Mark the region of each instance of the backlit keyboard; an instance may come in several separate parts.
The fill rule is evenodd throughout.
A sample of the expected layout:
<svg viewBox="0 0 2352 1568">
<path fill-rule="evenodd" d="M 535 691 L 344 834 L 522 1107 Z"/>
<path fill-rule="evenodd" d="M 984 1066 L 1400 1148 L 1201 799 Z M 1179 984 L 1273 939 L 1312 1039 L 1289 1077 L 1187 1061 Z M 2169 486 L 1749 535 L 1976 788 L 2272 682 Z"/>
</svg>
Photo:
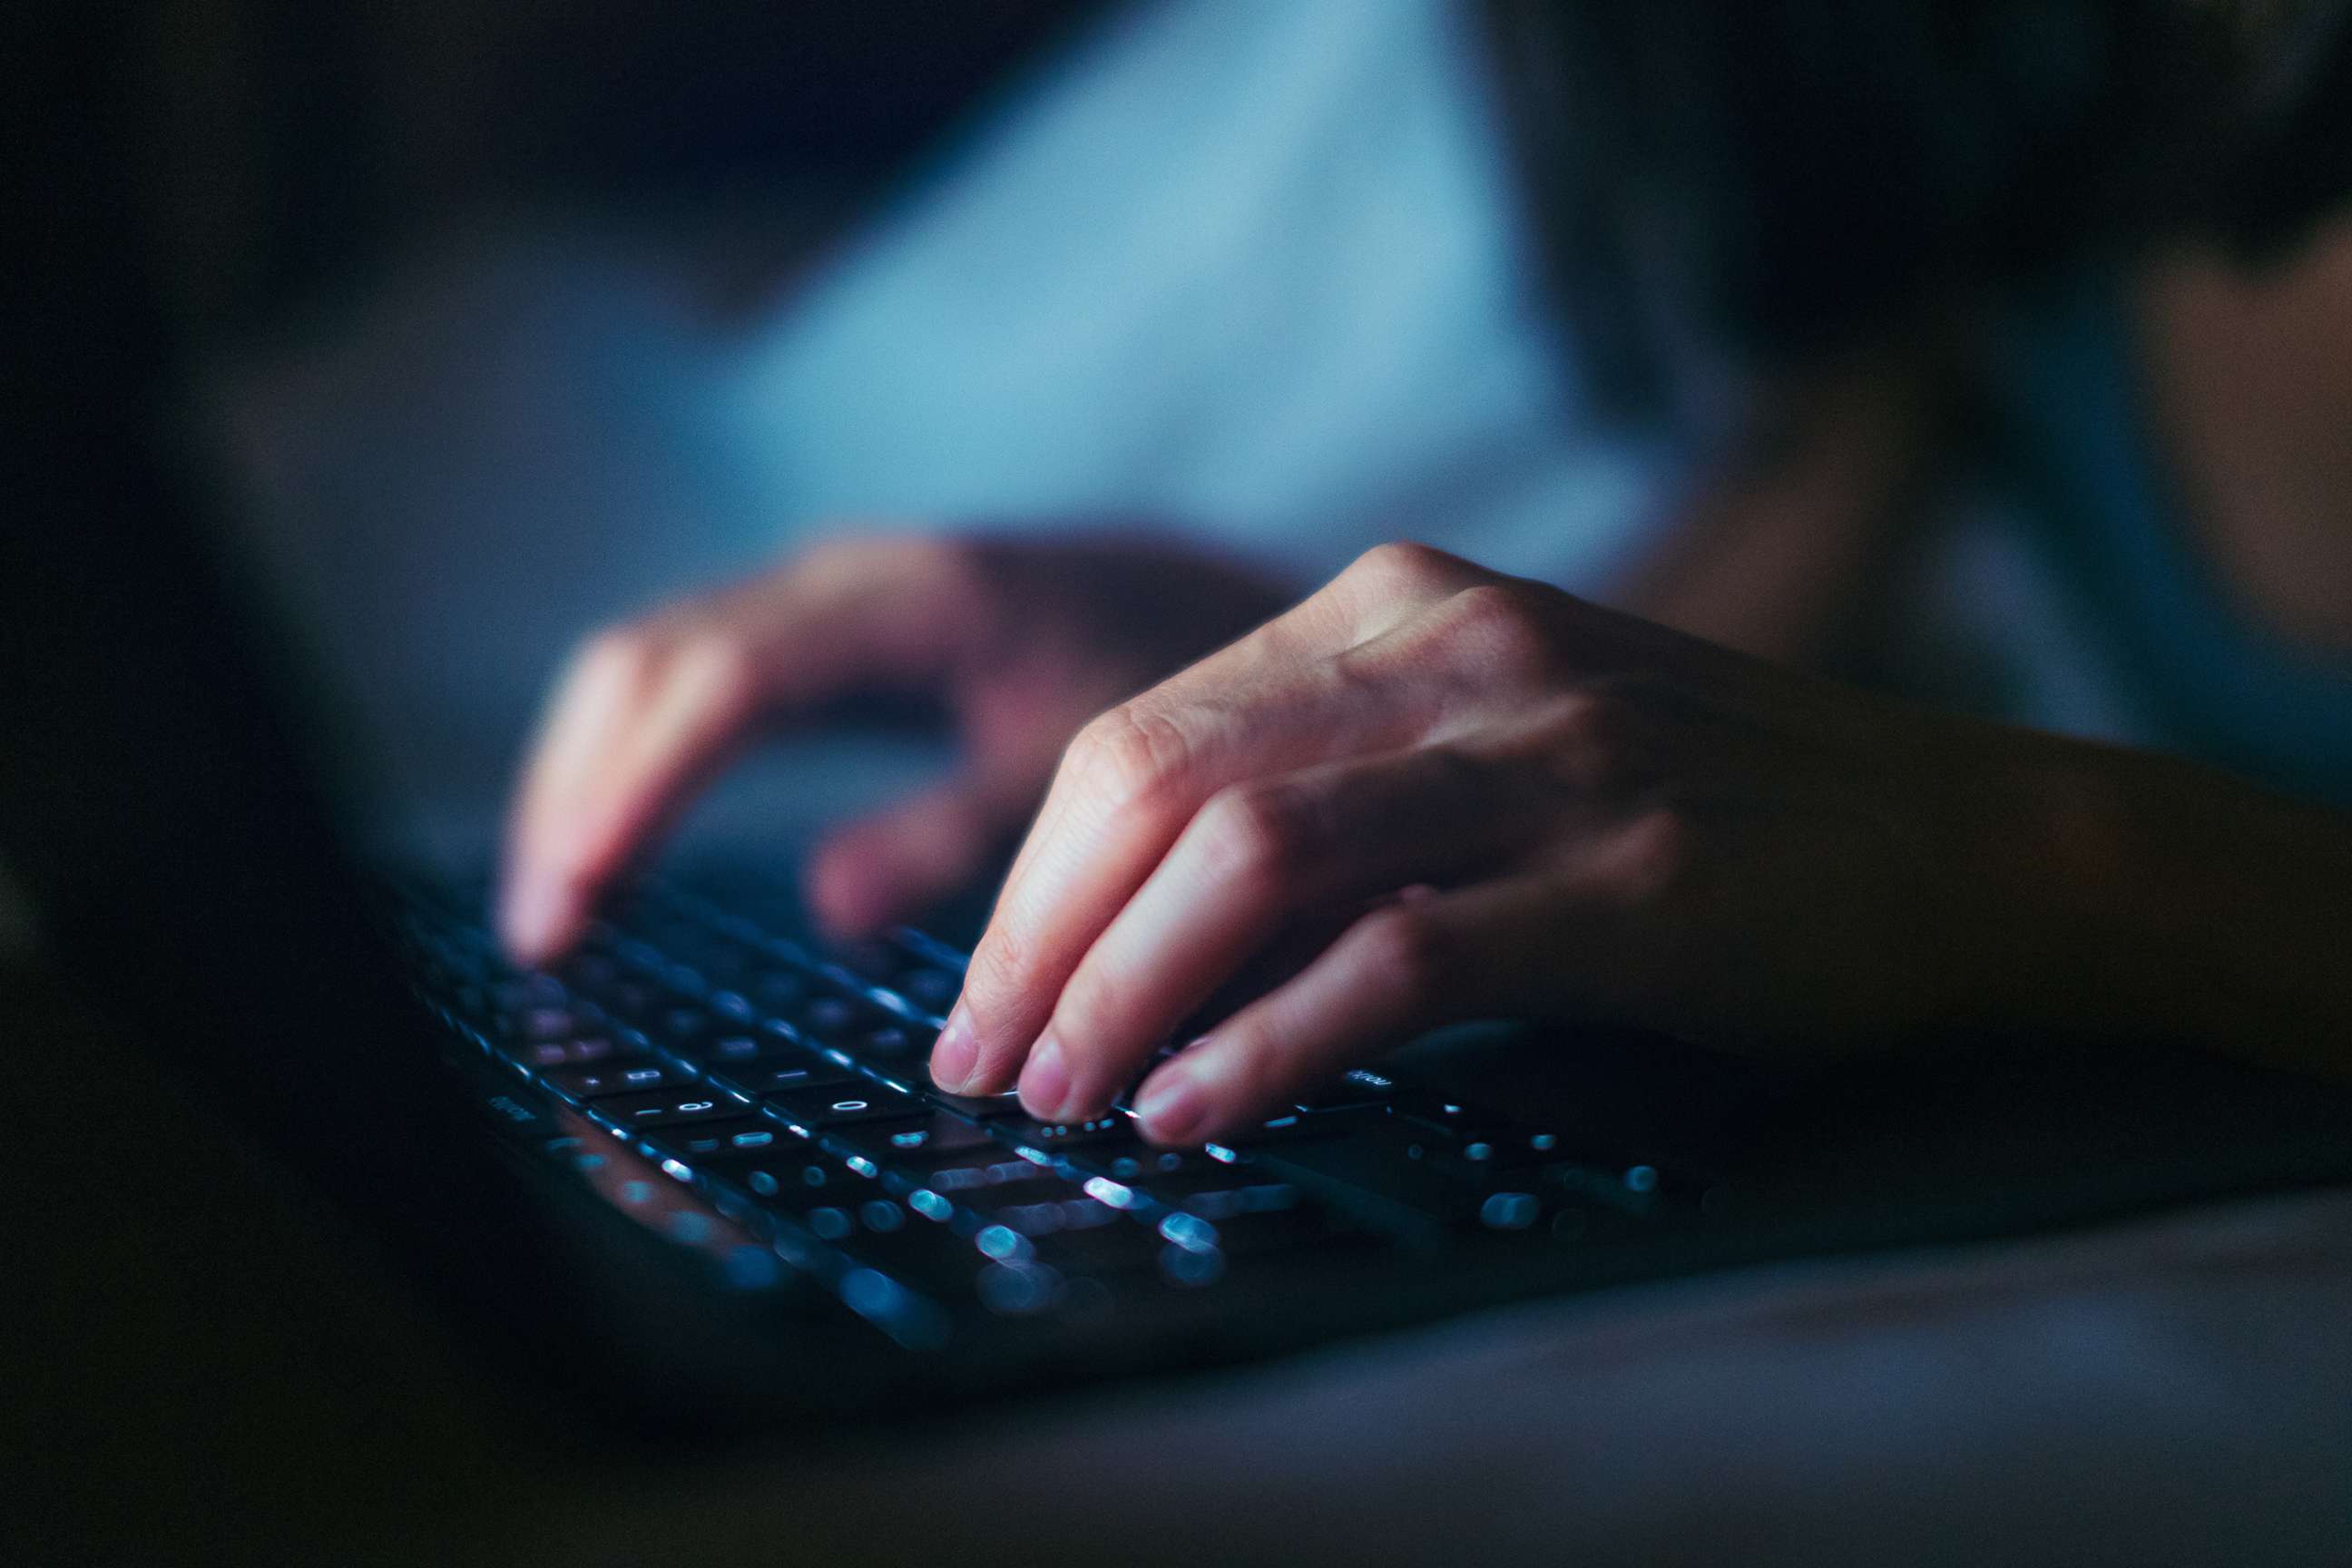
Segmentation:
<svg viewBox="0 0 2352 1568">
<path fill-rule="evenodd" d="M 1456 1245 L 1555 1247 L 1671 1223 L 1685 1201 L 1677 1183 L 1651 1164 L 1591 1158 L 1546 1129 L 1441 1097 L 1384 1068 L 1360 1068 L 1332 1079 L 1242 1136 L 1192 1151 L 1157 1150 L 1136 1136 L 1124 1109 L 1086 1124 L 1038 1123 L 1009 1095 L 976 1101 L 933 1089 L 925 1065 L 935 1035 L 961 985 L 962 952 L 913 930 L 845 949 L 813 940 L 784 899 L 731 889 L 722 897 L 650 880 L 616 903 L 570 957 L 545 973 L 517 972 L 502 960 L 474 899 L 415 893 L 404 900 L 404 936 L 421 994 L 458 1042 L 549 1096 L 583 1132 L 549 1142 L 587 1169 L 612 1157 L 602 1137 L 680 1184 L 750 1241 L 729 1255 L 728 1272 L 749 1288 L 808 1278 L 909 1345 L 939 1342 L 961 1313 L 1017 1318 L 1109 1310 L 1139 1294 L 1204 1291 L 1274 1256 L 1377 1247 L 1423 1258 Z"/>
</svg>

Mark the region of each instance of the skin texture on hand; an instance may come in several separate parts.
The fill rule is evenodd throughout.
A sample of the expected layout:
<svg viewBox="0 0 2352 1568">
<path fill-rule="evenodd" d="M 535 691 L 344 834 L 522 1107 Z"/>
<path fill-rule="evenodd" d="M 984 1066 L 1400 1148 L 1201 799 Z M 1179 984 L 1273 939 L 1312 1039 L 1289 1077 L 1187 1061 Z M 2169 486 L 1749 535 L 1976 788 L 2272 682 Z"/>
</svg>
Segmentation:
<svg viewBox="0 0 2352 1568">
<path fill-rule="evenodd" d="M 821 545 L 750 581 L 596 634 L 575 654 L 551 696 L 512 805 L 499 914 L 503 942 L 525 964 L 550 963 L 578 939 L 600 894 L 652 844 L 692 794 L 742 747 L 780 727 L 813 721 L 859 698 L 909 700 L 941 711 L 962 742 L 963 766 L 943 784 L 835 831 L 811 859 L 807 894 L 817 919 L 842 935 L 869 932 L 958 889 L 980 872 L 1027 820 L 1067 739 L 1092 714 L 1280 609 L 1289 590 L 1238 564 L 1130 532 L 1021 538 L 857 534 Z"/>
<path fill-rule="evenodd" d="M 2340 1072 L 2352 1003 L 2352 827 L 2194 765 L 1913 710 L 1412 545 L 1383 546 L 1283 615 L 1284 588 L 1232 564 L 1128 538 L 986 540 L 908 535 L 841 541 L 740 585 L 592 638 L 559 686 L 516 800 L 499 920 L 509 951 L 528 964 L 561 956 L 604 889 L 708 775 L 757 735 L 877 693 L 937 704 L 964 741 L 965 766 L 944 784 L 837 831 L 811 863 L 809 898 L 821 921 L 851 934 L 901 918 L 977 874 L 1045 796 L 931 1061 L 934 1079 L 960 1093 L 1018 1087 L 1032 1111 L 1055 1121 L 1095 1115 L 1149 1068 L 1134 1104 L 1148 1136 L 1186 1143 L 1244 1123 L 1342 1066 L 1446 1022 L 1491 1016 L 1633 1023 L 1736 1050 L 1854 1053 L 1984 1026 L 2179 1032 L 2263 1060 Z M 1152 1068 L 1158 1047 L 1212 1002 L 1249 997 L 1183 1053 Z"/>
<path fill-rule="evenodd" d="M 1884 1048 L 1952 1030 L 2092 1016 L 2106 1002 L 2069 994 L 2084 975 L 2115 968 L 2084 957 L 2116 911 L 2092 902 L 2116 878 L 2088 873 L 2105 818 L 2053 805 L 2114 795 L 2139 758 L 1907 709 L 1832 682 L 1792 672 L 1419 546 L 1383 546 L 1284 616 L 1089 723 L 1072 744 L 992 915 L 932 1062 L 936 1079 L 964 1093 L 1018 1089 L 1033 1115 L 1065 1121 L 1099 1114 L 1149 1068 L 1132 1104 L 1148 1137 L 1186 1143 L 1242 1124 L 1354 1060 L 1449 1021 L 1517 1016 L 1634 1023 L 1737 1050 L 1831 1053 Z M 1269 945 L 1337 927 L 1308 963 L 1154 1068 L 1160 1046 Z"/>
</svg>

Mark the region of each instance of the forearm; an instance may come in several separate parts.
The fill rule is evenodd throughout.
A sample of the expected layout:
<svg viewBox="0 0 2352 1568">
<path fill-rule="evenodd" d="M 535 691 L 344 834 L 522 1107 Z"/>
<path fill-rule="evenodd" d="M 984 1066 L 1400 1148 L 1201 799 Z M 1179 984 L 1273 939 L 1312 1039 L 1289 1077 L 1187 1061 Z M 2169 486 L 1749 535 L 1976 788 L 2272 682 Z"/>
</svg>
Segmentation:
<svg viewBox="0 0 2352 1568">
<path fill-rule="evenodd" d="M 2022 925 L 2049 933 L 2046 952 L 2024 961 L 2031 988 L 2055 1022 L 2120 1036 L 2182 1040 L 2271 1065 L 2352 1075 L 2352 818 L 2277 796 L 2213 770 L 2171 758 L 2055 742 L 2064 757 L 2041 769 L 2046 871 L 2025 867 L 2018 890 Z"/>
</svg>

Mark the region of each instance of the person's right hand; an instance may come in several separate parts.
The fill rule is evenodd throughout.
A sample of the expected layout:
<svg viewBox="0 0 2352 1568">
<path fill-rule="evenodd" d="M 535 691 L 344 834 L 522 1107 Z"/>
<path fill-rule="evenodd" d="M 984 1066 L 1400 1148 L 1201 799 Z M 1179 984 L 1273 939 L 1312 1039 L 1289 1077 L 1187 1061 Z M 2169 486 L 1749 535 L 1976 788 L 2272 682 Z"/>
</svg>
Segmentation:
<svg viewBox="0 0 2352 1568">
<path fill-rule="evenodd" d="M 840 934 L 861 934 L 912 914 L 973 879 L 1028 819 L 1070 737 L 1093 715 L 1275 613 L 1293 595 L 1282 586 L 1237 564 L 1172 544 L 1103 535 L 1051 539 L 855 535 L 823 544 L 752 580 L 594 635 L 573 658 L 551 698 L 512 806 L 499 913 L 500 936 L 518 962 L 544 964 L 576 942 L 601 892 L 645 849 L 698 786 L 754 734 L 870 694 L 919 699 L 942 706 L 966 750 L 963 766 L 945 783 L 833 833 L 810 862 L 807 893 L 816 918 Z"/>
</svg>

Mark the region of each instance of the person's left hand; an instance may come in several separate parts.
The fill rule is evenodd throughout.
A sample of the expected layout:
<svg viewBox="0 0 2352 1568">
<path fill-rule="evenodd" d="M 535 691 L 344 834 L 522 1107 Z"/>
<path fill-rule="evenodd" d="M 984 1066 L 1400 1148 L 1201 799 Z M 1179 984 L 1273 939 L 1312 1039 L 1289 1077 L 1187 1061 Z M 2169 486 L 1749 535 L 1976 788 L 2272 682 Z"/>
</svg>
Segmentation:
<svg viewBox="0 0 2352 1568">
<path fill-rule="evenodd" d="M 951 1091 L 995 1093 L 1014 1081 L 1033 1115 L 1065 1121 L 1102 1113 L 1177 1028 L 1269 947 L 1339 929 L 1305 967 L 1156 1068 L 1133 1102 L 1144 1132 L 1161 1142 L 1194 1142 L 1244 1123 L 1365 1055 L 1447 1022 L 1494 1016 L 1633 1022 L 1736 1048 L 1863 1049 L 2000 1014 L 2063 931 L 2067 915 L 2042 894 L 2052 784 L 2097 768 L 2100 750 L 1911 710 L 1844 686 L 1783 669 L 1419 546 L 1385 546 L 1284 616 L 1092 722 L 1072 744 L 973 957 L 964 994 L 933 1056 L 933 1078 Z"/>
</svg>

